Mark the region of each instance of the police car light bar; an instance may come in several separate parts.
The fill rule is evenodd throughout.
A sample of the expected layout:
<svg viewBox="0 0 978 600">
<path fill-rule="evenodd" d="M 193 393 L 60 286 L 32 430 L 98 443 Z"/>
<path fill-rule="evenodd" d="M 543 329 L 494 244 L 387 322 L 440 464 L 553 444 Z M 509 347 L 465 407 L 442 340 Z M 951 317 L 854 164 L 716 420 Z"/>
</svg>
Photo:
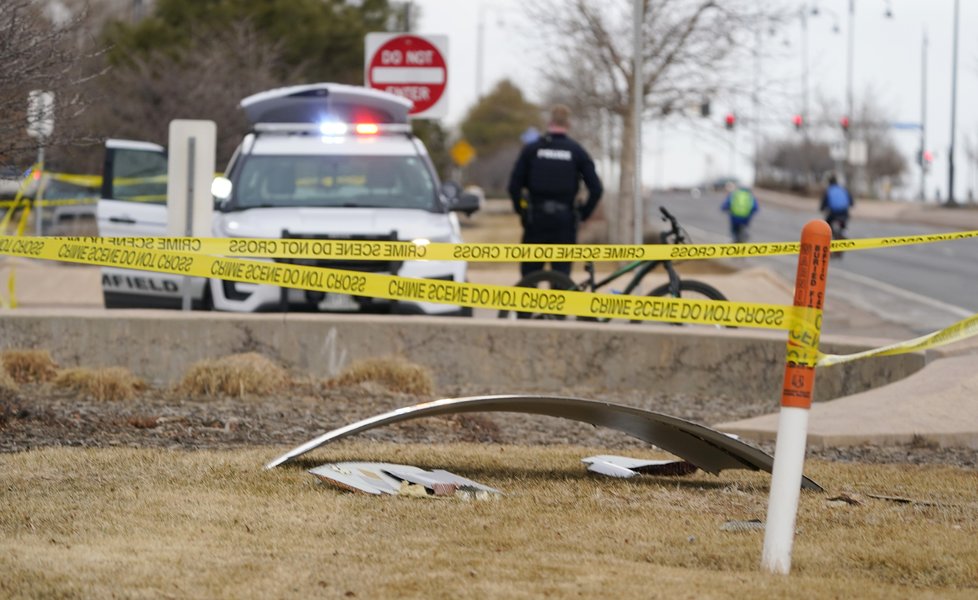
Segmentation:
<svg viewBox="0 0 978 600">
<path fill-rule="evenodd" d="M 308 133 L 331 136 L 342 136 L 354 132 L 359 135 L 396 134 L 411 132 L 409 124 L 394 123 L 388 124 L 362 123 L 350 124 L 338 122 L 325 122 L 323 123 L 258 123 L 254 125 L 254 131 L 260 133 Z"/>
</svg>

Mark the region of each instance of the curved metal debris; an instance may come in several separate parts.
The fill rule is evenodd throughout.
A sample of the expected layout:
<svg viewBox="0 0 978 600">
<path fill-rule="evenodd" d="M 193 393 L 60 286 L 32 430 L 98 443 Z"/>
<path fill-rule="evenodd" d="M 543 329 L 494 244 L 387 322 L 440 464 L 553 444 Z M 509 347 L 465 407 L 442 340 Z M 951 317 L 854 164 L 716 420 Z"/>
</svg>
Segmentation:
<svg viewBox="0 0 978 600">
<path fill-rule="evenodd" d="M 544 415 L 574 420 L 618 430 L 654 445 L 685 460 L 703 470 L 716 475 L 724 469 L 744 469 L 771 472 L 773 467 L 773 457 L 765 452 L 723 433 L 695 423 L 660 413 L 612 403 L 569 397 L 513 395 L 495 395 L 442 399 L 401 408 L 356 422 L 321 435 L 293 449 L 268 463 L 265 468 L 270 469 L 323 445 L 374 428 L 412 419 L 456 413 L 479 412 L 515 412 Z M 823 491 L 820 485 L 804 476 L 801 482 L 802 488 Z"/>
</svg>

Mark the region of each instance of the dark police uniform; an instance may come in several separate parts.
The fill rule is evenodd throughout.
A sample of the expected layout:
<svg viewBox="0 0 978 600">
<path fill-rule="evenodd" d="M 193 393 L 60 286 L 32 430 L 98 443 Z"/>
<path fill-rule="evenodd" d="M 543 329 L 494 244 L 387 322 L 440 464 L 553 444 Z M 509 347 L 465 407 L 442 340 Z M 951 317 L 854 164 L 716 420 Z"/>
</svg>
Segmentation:
<svg viewBox="0 0 978 600">
<path fill-rule="evenodd" d="M 603 186 L 595 170 L 594 162 L 581 145 L 563 133 L 549 132 L 538 140 L 524 146 L 514 166 L 508 188 L 516 212 L 520 214 L 524 229 L 523 243 L 575 244 L 577 240 L 578 221 L 584 221 L 594 212 L 603 192 Z M 576 206 L 575 199 L 582 179 L 588 190 L 588 198 L 582 206 Z M 544 268 L 543 262 L 521 263 L 522 275 Z M 571 262 L 552 263 L 553 270 L 570 274 Z M 524 188 L 528 191 L 527 207 L 520 206 Z"/>
</svg>

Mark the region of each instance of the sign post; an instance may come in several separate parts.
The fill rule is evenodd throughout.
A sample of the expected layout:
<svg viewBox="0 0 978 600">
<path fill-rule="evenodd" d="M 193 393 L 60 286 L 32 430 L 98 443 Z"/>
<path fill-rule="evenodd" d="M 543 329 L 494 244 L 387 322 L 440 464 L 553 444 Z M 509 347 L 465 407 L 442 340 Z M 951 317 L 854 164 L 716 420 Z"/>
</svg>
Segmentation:
<svg viewBox="0 0 978 600">
<path fill-rule="evenodd" d="M 44 149 L 46 142 L 53 133 L 54 121 L 54 93 L 49 91 L 33 90 L 28 93 L 27 128 L 27 134 L 38 141 L 38 152 L 37 165 L 42 174 L 44 170 Z M 39 200 L 42 182 L 38 180 L 38 187 L 34 194 L 34 209 L 35 231 L 37 236 L 41 236 L 43 216 Z"/>
<path fill-rule="evenodd" d="M 415 103 L 408 115 L 414 118 L 441 118 L 447 116 L 448 98 L 446 93 L 448 78 L 448 37 L 444 35 L 427 35 L 376 33 L 368 33 L 365 40 L 365 86 L 403 97 Z"/>
<path fill-rule="evenodd" d="M 167 235 L 182 237 L 211 237 L 211 223 L 213 211 L 213 198 L 210 191 L 215 169 L 216 135 L 216 125 L 213 121 L 201 120 L 172 120 L 169 127 L 169 150 L 167 180 Z M 184 276 L 182 286 L 182 310 L 191 310 L 190 276 Z"/>
</svg>

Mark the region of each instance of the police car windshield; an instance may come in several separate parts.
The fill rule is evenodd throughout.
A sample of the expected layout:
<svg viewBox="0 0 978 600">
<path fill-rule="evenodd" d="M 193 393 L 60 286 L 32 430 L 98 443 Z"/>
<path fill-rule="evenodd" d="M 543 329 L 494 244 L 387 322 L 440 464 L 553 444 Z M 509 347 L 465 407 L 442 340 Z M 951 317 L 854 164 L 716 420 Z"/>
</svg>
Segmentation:
<svg viewBox="0 0 978 600">
<path fill-rule="evenodd" d="M 228 211 L 260 207 L 374 207 L 419 209 L 434 211 L 438 205 L 435 184 L 421 157 L 407 156 L 264 156 L 250 155 L 243 163 L 234 180 L 233 198 L 227 207 Z"/>
</svg>

